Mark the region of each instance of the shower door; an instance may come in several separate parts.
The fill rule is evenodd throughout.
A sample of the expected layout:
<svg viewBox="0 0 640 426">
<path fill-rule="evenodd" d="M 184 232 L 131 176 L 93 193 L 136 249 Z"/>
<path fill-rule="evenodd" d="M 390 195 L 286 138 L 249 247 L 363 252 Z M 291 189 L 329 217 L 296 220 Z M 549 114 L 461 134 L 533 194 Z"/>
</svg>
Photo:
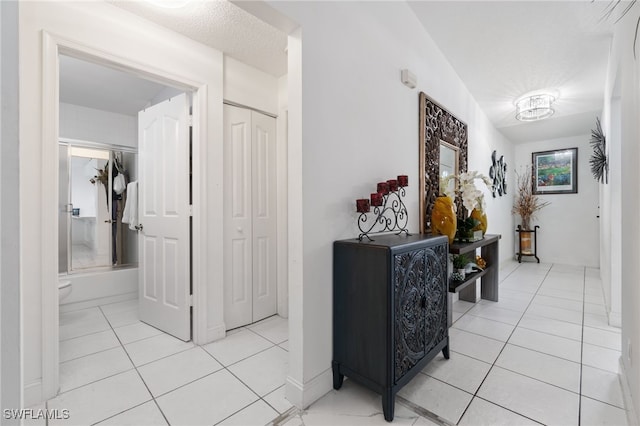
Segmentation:
<svg viewBox="0 0 640 426">
<path fill-rule="evenodd" d="M 60 201 L 59 240 L 59 273 L 86 272 L 93 269 L 111 268 L 117 266 L 137 264 L 137 242 L 134 232 L 121 222 L 127 192 L 114 187 L 114 178 L 121 173 L 125 175 L 127 180 L 135 177 L 136 163 L 136 154 L 94 144 L 90 146 L 80 146 L 72 144 L 60 143 L 60 179 L 59 183 Z"/>
</svg>

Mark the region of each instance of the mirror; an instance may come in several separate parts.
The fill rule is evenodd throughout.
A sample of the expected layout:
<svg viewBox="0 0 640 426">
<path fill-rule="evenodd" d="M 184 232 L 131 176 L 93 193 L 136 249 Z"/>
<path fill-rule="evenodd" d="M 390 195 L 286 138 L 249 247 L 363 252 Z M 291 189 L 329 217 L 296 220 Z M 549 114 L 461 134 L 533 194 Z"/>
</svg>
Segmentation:
<svg viewBox="0 0 640 426">
<path fill-rule="evenodd" d="M 458 175 L 459 155 L 459 148 L 447 143 L 448 142 L 440 141 L 439 160 L 439 176 L 442 178 L 451 175 Z"/>
<path fill-rule="evenodd" d="M 425 93 L 420 92 L 420 153 L 420 233 L 430 233 L 431 212 L 436 199 L 439 194 L 439 181 L 443 173 L 452 173 L 459 174 L 467 171 L 467 152 L 468 138 L 467 125 L 437 103 L 428 97 Z M 462 208 L 460 204 L 458 212 Z"/>
</svg>

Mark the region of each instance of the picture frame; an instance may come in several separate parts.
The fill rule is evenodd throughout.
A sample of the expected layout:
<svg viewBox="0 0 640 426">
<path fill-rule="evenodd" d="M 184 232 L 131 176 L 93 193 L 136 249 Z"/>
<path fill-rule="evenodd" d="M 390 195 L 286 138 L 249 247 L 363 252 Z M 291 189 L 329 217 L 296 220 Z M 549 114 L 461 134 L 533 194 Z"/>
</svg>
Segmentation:
<svg viewBox="0 0 640 426">
<path fill-rule="evenodd" d="M 534 194 L 569 194 L 578 192 L 578 177 L 577 172 L 578 148 L 562 149 L 538 152 L 532 153 L 532 182 Z"/>
</svg>

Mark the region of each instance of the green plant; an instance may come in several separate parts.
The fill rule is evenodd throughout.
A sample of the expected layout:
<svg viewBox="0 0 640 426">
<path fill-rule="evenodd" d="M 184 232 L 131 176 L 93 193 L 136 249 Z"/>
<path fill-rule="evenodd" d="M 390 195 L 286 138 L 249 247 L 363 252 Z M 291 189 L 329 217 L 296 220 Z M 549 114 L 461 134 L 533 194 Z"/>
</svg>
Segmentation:
<svg viewBox="0 0 640 426">
<path fill-rule="evenodd" d="M 455 255 L 453 258 L 453 263 L 454 269 L 464 269 L 466 265 L 470 262 L 471 262 L 470 258 L 465 254 L 461 254 L 459 255 Z"/>
<path fill-rule="evenodd" d="M 477 219 L 470 217 L 464 218 L 466 219 L 457 218 L 457 230 L 460 237 L 467 238 L 473 235 L 473 229 L 481 222 Z"/>
</svg>

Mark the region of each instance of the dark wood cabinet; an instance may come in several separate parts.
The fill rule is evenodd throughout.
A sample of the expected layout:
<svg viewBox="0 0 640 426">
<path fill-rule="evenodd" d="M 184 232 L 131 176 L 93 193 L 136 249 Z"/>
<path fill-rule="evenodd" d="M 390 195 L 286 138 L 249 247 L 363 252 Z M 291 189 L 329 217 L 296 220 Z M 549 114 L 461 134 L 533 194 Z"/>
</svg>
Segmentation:
<svg viewBox="0 0 640 426">
<path fill-rule="evenodd" d="M 375 241 L 342 240 L 334 242 L 333 279 L 333 387 L 340 389 L 344 375 L 381 394 L 385 420 L 392 421 L 394 414 L 395 394 L 419 372 L 442 350 L 445 358 L 449 357 L 447 314 L 447 266 L 448 244 L 447 238 L 422 235 L 384 235 L 375 237 Z"/>
</svg>

